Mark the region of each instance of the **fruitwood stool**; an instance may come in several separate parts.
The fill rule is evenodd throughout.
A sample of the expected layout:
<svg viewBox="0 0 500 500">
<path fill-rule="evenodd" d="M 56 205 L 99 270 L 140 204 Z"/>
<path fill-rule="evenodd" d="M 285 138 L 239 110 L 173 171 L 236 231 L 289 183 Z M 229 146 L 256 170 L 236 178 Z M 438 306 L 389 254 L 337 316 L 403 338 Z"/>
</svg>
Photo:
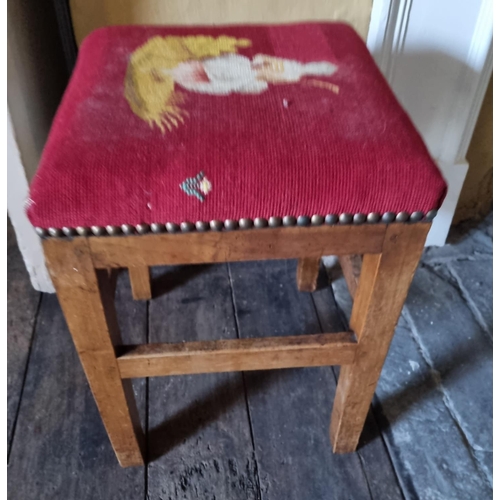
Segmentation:
<svg viewBox="0 0 500 500">
<path fill-rule="evenodd" d="M 122 466 L 143 465 L 142 436 L 129 378 L 342 364 L 329 431 L 334 452 L 354 452 L 406 294 L 421 254 L 430 224 L 445 195 L 446 185 L 413 124 L 398 103 L 362 41 L 349 26 L 337 23 L 309 23 L 276 26 L 177 27 L 125 26 L 99 29 L 86 38 L 81 47 L 76 67 L 55 119 L 29 197 L 28 216 L 42 238 L 46 261 L 70 331 L 115 453 Z M 113 270 L 128 267 L 134 298 L 151 299 L 149 266 L 299 258 L 297 276 L 299 290 L 314 291 L 321 255 L 338 255 L 354 300 L 349 332 L 285 337 L 121 346 L 114 304 Z M 356 272 L 353 256 L 363 256 L 360 274 Z"/>
</svg>

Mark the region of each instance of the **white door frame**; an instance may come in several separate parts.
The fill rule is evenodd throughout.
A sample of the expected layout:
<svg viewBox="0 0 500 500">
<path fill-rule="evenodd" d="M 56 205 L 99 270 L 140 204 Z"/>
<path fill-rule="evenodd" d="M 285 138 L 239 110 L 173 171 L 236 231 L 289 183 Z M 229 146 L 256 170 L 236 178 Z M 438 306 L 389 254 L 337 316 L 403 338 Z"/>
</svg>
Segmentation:
<svg viewBox="0 0 500 500">
<path fill-rule="evenodd" d="M 378 0 L 374 0 L 368 36 L 367 45 L 400 101 L 411 117 L 448 182 L 448 194 L 433 224 L 427 240 L 427 245 L 444 245 L 468 167 L 465 157 L 492 71 L 493 0 Z M 9 115 L 8 120 L 8 209 L 33 286 L 40 291 L 53 292 L 53 287 L 46 269 L 40 241 L 25 216 L 24 207 L 28 192 L 27 182 Z"/>
<path fill-rule="evenodd" d="M 398 98 L 416 125 L 448 183 L 448 194 L 433 224 L 426 244 L 444 246 L 468 168 L 466 155 L 485 93 L 492 73 L 493 63 L 492 51 L 493 29 L 493 0 L 374 0 L 367 42 L 368 47 Z"/>
</svg>

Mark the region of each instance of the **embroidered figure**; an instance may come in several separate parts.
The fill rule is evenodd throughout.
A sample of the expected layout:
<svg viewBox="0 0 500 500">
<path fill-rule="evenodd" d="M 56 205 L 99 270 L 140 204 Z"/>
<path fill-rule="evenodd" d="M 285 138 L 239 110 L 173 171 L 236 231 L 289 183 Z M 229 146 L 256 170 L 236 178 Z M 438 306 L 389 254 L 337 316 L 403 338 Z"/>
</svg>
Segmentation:
<svg viewBox="0 0 500 500">
<path fill-rule="evenodd" d="M 211 190 L 212 186 L 209 180 L 205 176 L 201 170 L 194 178 L 188 178 L 180 184 L 180 188 L 187 194 L 190 196 L 195 196 L 199 201 L 203 202 L 208 194 Z"/>
<path fill-rule="evenodd" d="M 134 51 L 129 62 L 125 79 L 125 96 L 133 112 L 152 126 L 157 125 L 164 133 L 165 127 L 169 130 L 182 124 L 187 114 L 181 107 L 184 97 L 178 92 L 179 88 L 192 92 L 214 95 L 228 95 L 232 93 L 251 94 L 259 94 L 267 90 L 271 84 L 299 83 L 304 76 L 330 76 L 337 70 L 336 66 L 329 62 L 319 62 L 301 63 L 297 61 L 259 54 L 255 55 L 252 59 L 237 53 L 238 47 L 250 47 L 251 40 L 224 36 L 216 38 L 208 36 L 164 37 L 156 36 Z M 303 83 L 330 90 L 335 93 L 339 91 L 338 87 L 330 82 L 314 79 Z"/>
</svg>

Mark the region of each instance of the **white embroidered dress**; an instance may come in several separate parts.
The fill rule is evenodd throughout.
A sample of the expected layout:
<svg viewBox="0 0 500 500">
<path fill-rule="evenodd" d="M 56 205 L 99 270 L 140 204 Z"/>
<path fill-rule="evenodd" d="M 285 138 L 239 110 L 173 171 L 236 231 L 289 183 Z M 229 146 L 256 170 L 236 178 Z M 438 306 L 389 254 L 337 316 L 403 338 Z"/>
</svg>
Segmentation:
<svg viewBox="0 0 500 500">
<path fill-rule="evenodd" d="M 269 85 L 268 81 L 282 83 L 291 82 L 298 82 L 302 76 L 311 75 L 332 75 L 337 67 L 330 62 L 316 62 L 304 64 L 292 60 L 272 58 L 262 55 L 256 55 L 253 60 L 238 54 L 227 54 L 222 56 L 198 61 L 190 61 L 179 64 L 176 68 L 166 71 L 175 81 L 179 85 L 187 90 L 200 93 L 219 95 L 227 95 L 233 93 L 242 93 L 259 94 L 268 89 Z M 274 62 L 275 67 L 270 69 L 265 66 L 270 61 Z"/>
</svg>

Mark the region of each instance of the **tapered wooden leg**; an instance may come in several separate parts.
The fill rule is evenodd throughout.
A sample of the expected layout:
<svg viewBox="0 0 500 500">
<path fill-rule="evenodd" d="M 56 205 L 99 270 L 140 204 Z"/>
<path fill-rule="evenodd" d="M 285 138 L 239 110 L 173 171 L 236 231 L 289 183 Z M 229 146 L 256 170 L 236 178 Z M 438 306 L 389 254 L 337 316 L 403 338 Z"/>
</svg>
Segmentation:
<svg viewBox="0 0 500 500">
<path fill-rule="evenodd" d="M 334 403 L 330 431 L 331 440 L 334 452 L 343 453 L 355 451 L 391 340 L 413 276 L 419 261 L 430 225 L 425 222 L 411 225 L 395 224 L 388 226 L 381 254 L 364 254 L 358 287 L 354 302 L 350 324 L 351 328 L 358 336 L 358 345 L 353 364 L 342 366 Z"/>
<path fill-rule="evenodd" d="M 131 285 L 133 298 L 136 300 L 147 300 L 151 299 L 151 287 L 150 280 L 149 267 L 145 266 L 141 266 L 137 267 L 129 267 L 129 274 Z"/>
<path fill-rule="evenodd" d="M 316 258 L 305 258 L 299 259 L 297 269 L 297 286 L 300 291 L 307 292 L 312 292 L 316 290 L 317 285 L 317 281 L 321 259 L 320 257 Z"/>
<path fill-rule="evenodd" d="M 87 240 L 83 238 L 76 238 L 71 241 L 49 239 L 44 242 L 44 250 L 47 264 L 66 320 L 104 424 L 118 460 L 123 467 L 144 464 L 141 449 L 143 436 L 130 382 L 122 382 L 115 354 L 113 343 L 119 341 L 119 333 L 111 290 L 112 284 L 109 279 L 107 271 L 96 271 L 93 267 Z"/>
</svg>

